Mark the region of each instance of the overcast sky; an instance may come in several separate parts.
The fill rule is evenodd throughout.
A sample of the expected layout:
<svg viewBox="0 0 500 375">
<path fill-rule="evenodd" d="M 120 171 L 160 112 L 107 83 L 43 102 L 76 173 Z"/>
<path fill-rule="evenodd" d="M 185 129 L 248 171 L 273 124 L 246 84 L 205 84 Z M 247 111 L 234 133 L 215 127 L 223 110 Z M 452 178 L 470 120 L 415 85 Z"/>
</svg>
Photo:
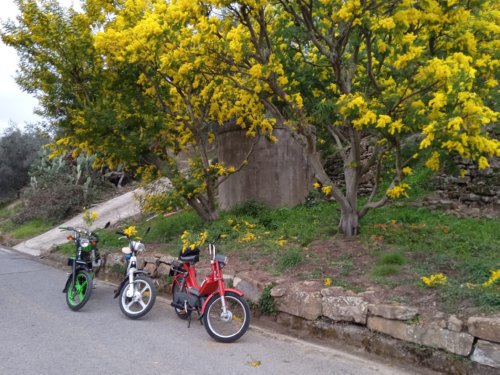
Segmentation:
<svg viewBox="0 0 500 375">
<path fill-rule="evenodd" d="M 19 61 L 15 49 L 7 46 L 0 40 L 0 135 L 9 126 L 9 122 L 13 122 L 22 127 L 27 123 L 39 122 L 41 119 L 33 113 L 34 109 L 37 105 L 37 100 L 31 95 L 24 92 L 19 88 L 14 79 Z M 0 18 L 3 23 L 8 19 L 14 19 L 18 13 L 17 7 L 12 0 L 0 0 Z M 79 0 L 60 0 L 59 2 L 65 5 L 78 4 Z"/>
</svg>

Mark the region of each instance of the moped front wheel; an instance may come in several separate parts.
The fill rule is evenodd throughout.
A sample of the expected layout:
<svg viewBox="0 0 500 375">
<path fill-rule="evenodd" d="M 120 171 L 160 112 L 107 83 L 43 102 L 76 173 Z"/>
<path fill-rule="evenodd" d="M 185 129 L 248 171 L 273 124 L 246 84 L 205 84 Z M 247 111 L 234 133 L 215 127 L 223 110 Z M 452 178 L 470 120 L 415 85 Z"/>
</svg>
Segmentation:
<svg viewBox="0 0 500 375">
<path fill-rule="evenodd" d="M 68 287 L 66 293 L 66 301 L 68 305 L 71 310 L 76 311 L 82 308 L 86 304 L 90 297 L 92 290 L 92 286 L 93 280 L 91 276 L 87 271 L 83 270 L 77 270 L 75 278 L 75 283 L 71 282 Z"/>
<path fill-rule="evenodd" d="M 222 297 L 218 294 L 211 298 L 204 311 L 203 320 L 204 325 L 209 335 L 217 341 L 227 343 L 234 342 L 244 335 L 249 326 L 250 320 L 250 310 L 247 302 L 240 296 L 233 292 L 225 292 L 226 313 L 223 312 Z"/>
<path fill-rule="evenodd" d="M 154 305 L 156 297 L 156 289 L 152 280 L 146 276 L 137 276 L 132 284 L 126 283 L 121 289 L 119 301 L 121 311 L 129 318 L 133 319 L 137 319 L 147 314 Z"/>
</svg>

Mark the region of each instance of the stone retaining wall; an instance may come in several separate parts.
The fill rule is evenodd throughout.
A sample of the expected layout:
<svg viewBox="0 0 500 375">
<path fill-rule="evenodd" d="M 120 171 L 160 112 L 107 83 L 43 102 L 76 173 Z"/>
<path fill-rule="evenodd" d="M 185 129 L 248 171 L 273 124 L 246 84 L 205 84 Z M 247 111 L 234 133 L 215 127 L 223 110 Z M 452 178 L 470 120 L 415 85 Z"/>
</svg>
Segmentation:
<svg viewBox="0 0 500 375">
<path fill-rule="evenodd" d="M 304 281 L 289 285 L 279 285 L 271 289 L 271 296 L 275 298 L 278 311 L 303 320 L 315 323 L 321 321 L 322 325 L 313 324 L 316 330 L 320 327 L 324 330 L 334 329 L 335 325 L 348 323 L 367 328 L 371 332 L 383 334 L 402 341 L 451 353 L 471 361 L 471 369 L 474 363 L 487 366 L 491 368 L 492 373 L 500 373 L 500 317 L 471 317 L 466 321 L 462 321 L 454 315 L 447 315 L 440 313 L 431 317 L 425 315 L 425 312 L 410 306 L 370 303 L 369 298 L 363 293 L 356 294 L 339 287 L 332 287 L 326 288 L 319 282 Z M 452 373 L 463 373 L 455 369 Z M 301 322 L 307 326 L 309 323 Z M 436 370 L 442 370 L 439 366 Z"/>
</svg>

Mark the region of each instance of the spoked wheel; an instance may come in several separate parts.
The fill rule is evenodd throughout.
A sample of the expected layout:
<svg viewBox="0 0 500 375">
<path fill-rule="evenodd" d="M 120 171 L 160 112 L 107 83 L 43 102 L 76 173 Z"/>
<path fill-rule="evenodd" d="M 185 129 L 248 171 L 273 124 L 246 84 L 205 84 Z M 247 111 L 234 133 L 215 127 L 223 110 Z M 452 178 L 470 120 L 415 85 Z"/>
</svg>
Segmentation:
<svg viewBox="0 0 500 375">
<path fill-rule="evenodd" d="M 83 307 L 89 299 L 91 294 L 93 281 L 91 275 L 87 271 L 83 270 L 79 270 L 76 274 L 75 281 L 75 286 L 71 281 L 66 292 L 66 301 L 69 307 L 74 311 L 76 311 Z"/>
<path fill-rule="evenodd" d="M 230 343 L 239 339 L 248 329 L 250 321 L 250 311 L 247 302 L 237 294 L 233 292 L 227 292 L 225 295 L 226 313 L 223 312 L 221 295 L 216 294 L 208 303 L 205 309 L 203 320 L 205 328 L 211 337 L 220 342 Z"/>
<path fill-rule="evenodd" d="M 180 279 L 176 279 L 173 281 L 172 290 L 172 300 L 175 301 L 176 292 L 177 293 L 181 292 L 186 293 L 186 288 L 185 283 L 182 283 L 183 280 L 179 278 Z M 174 309 L 178 317 L 183 320 L 187 320 L 189 317 L 189 312 L 183 309 L 181 309 L 174 307 Z M 183 285 L 182 289 L 181 287 L 181 282 Z"/>
<path fill-rule="evenodd" d="M 143 276 L 137 276 L 132 285 L 126 283 L 123 287 L 120 294 L 120 307 L 123 313 L 128 317 L 132 319 L 136 319 L 141 317 L 148 313 L 154 305 L 156 296 L 156 290 L 152 281 L 149 277 Z"/>
</svg>

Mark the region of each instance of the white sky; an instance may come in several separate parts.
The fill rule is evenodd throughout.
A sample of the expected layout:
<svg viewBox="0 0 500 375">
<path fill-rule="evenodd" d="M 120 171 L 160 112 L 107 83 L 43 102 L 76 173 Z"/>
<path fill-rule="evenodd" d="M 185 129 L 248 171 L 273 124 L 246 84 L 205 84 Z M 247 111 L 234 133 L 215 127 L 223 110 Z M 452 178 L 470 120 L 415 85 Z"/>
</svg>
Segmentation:
<svg viewBox="0 0 500 375">
<path fill-rule="evenodd" d="M 27 123 L 39 122 L 41 119 L 32 112 L 37 105 L 37 100 L 31 95 L 22 91 L 18 86 L 14 79 L 19 61 L 15 48 L 6 46 L 0 39 L 0 135 L 9 126 L 9 122 L 13 122 L 22 127 Z M 14 20 L 18 12 L 17 7 L 12 0 L 0 0 L 0 19 L 3 23 L 8 19 Z M 65 5 L 78 4 L 79 0 L 60 0 L 59 2 Z"/>
</svg>

